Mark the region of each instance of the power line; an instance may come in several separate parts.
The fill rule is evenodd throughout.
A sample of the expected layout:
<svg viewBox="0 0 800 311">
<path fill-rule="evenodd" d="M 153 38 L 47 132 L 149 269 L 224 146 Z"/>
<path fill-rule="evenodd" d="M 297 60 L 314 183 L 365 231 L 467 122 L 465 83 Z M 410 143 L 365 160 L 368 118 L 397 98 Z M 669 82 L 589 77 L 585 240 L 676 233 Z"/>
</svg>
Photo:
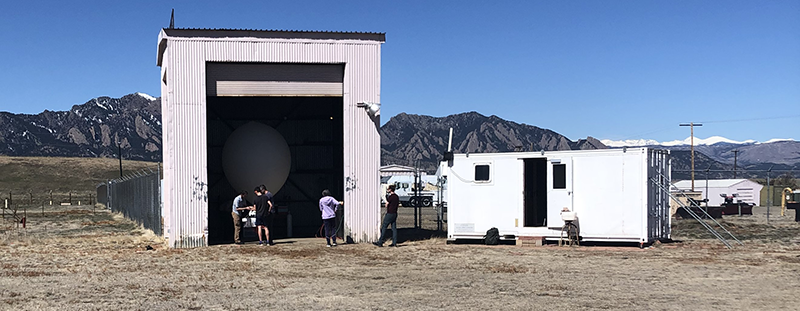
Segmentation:
<svg viewBox="0 0 800 311">
<path fill-rule="evenodd" d="M 755 121 L 770 120 L 781 119 L 800 118 L 800 115 L 791 115 L 789 116 L 767 117 L 758 118 L 738 119 L 725 120 L 707 121 L 700 121 L 703 123 L 719 123 L 738 122 Z"/>
<path fill-rule="evenodd" d="M 707 121 L 700 121 L 696 123 L 719 123 L 740 122 L 759 121 L 770 120 L 783 119 L 800 118 L 800 114 L 796 115 L 783 116 L 771 117 L 752 118 L 744 119 L 717 120 Z M 650 131 L 625 137 L 618 140 L 625 140 L 643 137 L 645 135 L 663 132 L 668 130 L 675 129 L 671 126 L 660 128 Z"/>
</svg>

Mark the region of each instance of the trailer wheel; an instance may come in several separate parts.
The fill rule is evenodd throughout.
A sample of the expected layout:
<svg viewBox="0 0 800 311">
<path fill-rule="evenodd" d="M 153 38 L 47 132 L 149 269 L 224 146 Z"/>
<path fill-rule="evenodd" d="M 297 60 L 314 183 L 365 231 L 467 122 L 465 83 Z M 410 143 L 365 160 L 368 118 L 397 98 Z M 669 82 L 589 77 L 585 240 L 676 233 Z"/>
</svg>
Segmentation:
<svg viewBox="0 0 800 311">
<path fill-rule="evenodd" d="M 418 207 L 419 205 L 419 199 L 415 197 L 409 200 L 409 203 L 410 207 Z"/>
<path fill-rule="evenodd" d="M 422 206 L 427 207 L 433 206 L 432 205 L 432 199 L 428 197 L 424 197 L 423 199 L 422 197 Z"/>
</svg>

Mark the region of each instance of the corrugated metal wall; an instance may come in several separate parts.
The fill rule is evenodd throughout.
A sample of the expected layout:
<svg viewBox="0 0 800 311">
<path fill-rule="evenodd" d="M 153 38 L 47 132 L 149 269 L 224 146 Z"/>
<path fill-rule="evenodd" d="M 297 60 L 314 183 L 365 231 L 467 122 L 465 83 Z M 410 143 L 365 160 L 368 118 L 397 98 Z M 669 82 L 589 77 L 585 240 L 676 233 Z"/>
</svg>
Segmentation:
<svg viewBox="0 0 800 311">
<path fill-rule="evenodd" d="M 166 77 L 162 85 L 164 188 L 164 199 L 169 245 L 173 247 L 193 247 L 207 245 L 208 204 L 207 191 L 208 187 L 206 141 L 206 62 L 327 63 L 345 64 L 343 128 L 344 136 L 345 234 L 351 236 L 355 242 L 377 241 L 380 214 L 378 193 L 380 154 L 379 117 L 371 118 L 363 108 L 355 107 L 358 102 L 380 102 L 380 41 L 342 40 L 168 37 L 163 31 L 159 37 L 159 46 L 166 46 L 162 55 L 162 75 Z"/>
</svg>

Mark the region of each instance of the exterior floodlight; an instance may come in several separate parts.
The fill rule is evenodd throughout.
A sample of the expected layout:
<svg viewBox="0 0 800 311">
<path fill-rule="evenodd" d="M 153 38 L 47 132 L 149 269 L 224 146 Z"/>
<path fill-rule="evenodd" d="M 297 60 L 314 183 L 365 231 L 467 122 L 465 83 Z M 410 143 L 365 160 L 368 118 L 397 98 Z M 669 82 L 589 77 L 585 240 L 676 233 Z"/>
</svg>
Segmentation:
<svg viewBox="0 0 800 311">
<path fill-rule="evenodd" d="M 380 108 L 381 104 L 379 103 L 367 102 L 360 102 L 362 103 L 357 103 L 356 107 L 365 108 L 368 114 L 373 117 L 381 115 L 380 114 Z"/>
</svg>

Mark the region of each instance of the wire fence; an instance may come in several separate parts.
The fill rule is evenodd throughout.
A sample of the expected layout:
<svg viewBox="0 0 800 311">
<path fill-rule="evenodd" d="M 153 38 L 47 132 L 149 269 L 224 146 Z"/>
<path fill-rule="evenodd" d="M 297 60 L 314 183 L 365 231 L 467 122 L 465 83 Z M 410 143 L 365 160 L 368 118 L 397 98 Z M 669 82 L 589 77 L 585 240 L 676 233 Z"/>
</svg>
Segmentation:
<svg viewBox="0 0 800 311">
<path fill-rule="evenodd" d="M 160 186 L 160 171 L 143 170 L 121 178 L 109 181 L 106 184 L 98 186 L 97 190 L 98 200 L 105 203 L 113 212 L 120 212 L 127 218 L 136 222 L 145 228 L 151 230 L 157 235 L 163 235 L 162 212 Z"/>
<path fill-rule="evenodd" d="M 0 190 L 0 206 L 7 208 L 13 206 L 17 206 L 30 208 L 42 206 L 69 205 L 93 205 L 96 201 L 96 195 L 88 191 L 78 191 L 80 190 L 62 192 L 46 191 L 4 191 Z"/>
</svg>

